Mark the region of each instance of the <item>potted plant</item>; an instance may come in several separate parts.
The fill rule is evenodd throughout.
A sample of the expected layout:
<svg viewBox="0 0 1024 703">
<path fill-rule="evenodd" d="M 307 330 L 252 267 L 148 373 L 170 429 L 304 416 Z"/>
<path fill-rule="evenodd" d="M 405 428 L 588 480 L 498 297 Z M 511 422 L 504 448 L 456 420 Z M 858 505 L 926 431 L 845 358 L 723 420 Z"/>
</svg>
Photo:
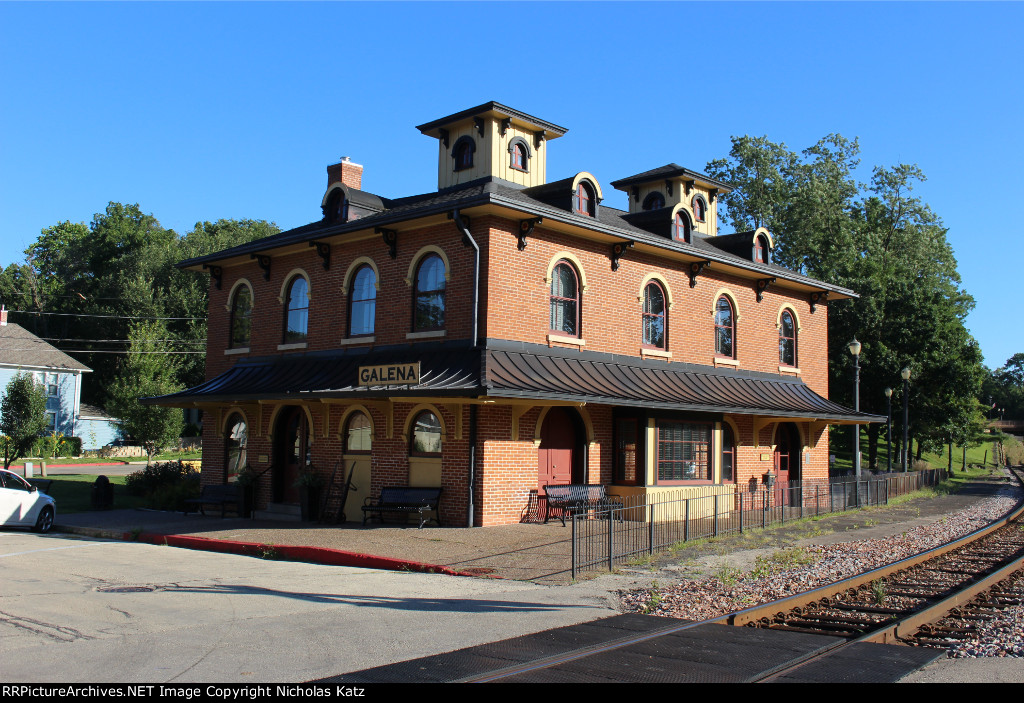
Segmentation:
<svg viewBox="0 0 1024 703">
<path fill-rule="evenodd" d="M 294 484 L 299 490 L 301 517 L 302 521 L 316 521 L 319 517 L 320 490 L 323 486 L 324 480 L 322 476 L 314 470 L 312 466 L 308 466 L 300 472 Z"/>
</svg>

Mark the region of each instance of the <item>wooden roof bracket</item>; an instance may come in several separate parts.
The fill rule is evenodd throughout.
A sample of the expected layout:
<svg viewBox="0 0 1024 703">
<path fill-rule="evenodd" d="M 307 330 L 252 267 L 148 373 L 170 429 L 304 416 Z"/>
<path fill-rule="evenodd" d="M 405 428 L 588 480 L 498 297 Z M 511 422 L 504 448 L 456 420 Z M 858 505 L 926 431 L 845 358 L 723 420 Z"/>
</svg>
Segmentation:
<svg viewBox="0 0 1024 703">
<path fill-rule="evenodd" d="M 485 123 L 484 118 L 477 116 L 473 118 L 473 120 L 476 128 L 480 137 L 483 138 L 485 135 Z"/>
<path fill-rule="evenodd" d="M 717 196 L 719 192 L 719 188 L 713 188 L 709 190 L 709 194 L 710 200 L 713 204 L 717 198 Z"/>
<path fill-rule="evenodd" d="M 546 130 L 538 130 L 534 135 L 534 148 L 539 149 L 542 143 L 546 137 Z"/>
<path fill-rule="evenodd" d="M 695 185 L 695 181 L 691 179 L 684 181 L 685 189 L 685 196 L 689 196 L 691 192 Z"/>
<path fill-rule="evenodd" d="M 330 265 L 331 249 L 329 243 L 314 241 L 309 241 L 309 247 L 316 247 L 317 253 L 322 259 L 323 267 L 325 271 L 330 269 Z"/>
<path fill-rule="evenodd" d="M 690 287 L 693 288 L 696 286 L 696 279 L 702 272 L 705 267 L 711 264 L 710 260 L 705 260 L 703 261 L 699 261 L 691 262 L 688 267 L 687 274 L 689 277 L 690 283 Z"/>
<path fill-rule="evenodd" d="M 250 258 L 257 260 L 258 266 L 264 271 L 263 276 L 264 280 L 268 281 L 270 280 L 271 258 L 269 255 L 257 254 L 250 254 Z"/>
<path fill-rule="evenodd" d="M 397 258 L 397 231 L 381 227 L 376 227 L 374 231 L 378 234 L 381 234 L 385 245 L 388 246 L 390 256 L 393 260 Z"/>
<path fill-rule="evenodd" d="M 764 293 L 770 285 L 776 282 L 777 278 L 773 277 L 772 278 L 760 279 L 756 281 L 756 299 L 758 303 L 762 302 Z"/>
<path fill-rule="evenodd" d="M 611 271 L 617 271 L 619 267 L 621 257 L 628 248 L 633 248 L 635 243 L 631 240 L 624 242 L 618 242 L 612 245 L 610 259 L 611 257 Z"/>
<path fill-rule="evenodd" d="M 504 137 L 511 124 L 511 118 L 504 118 L 499 121 L 500 129 L 500 136 Z"/>
<path fill-rule="evenodd" d="M 220 290 L 222 286 L 222 279 L 223 271 L 220 266 L 211 266 L 206 264 L 202 264 L 203 269 L 209 269 L 211 277 L 214 282 L 216 289 Z"/>
<path fill-rule="evenodd" d="M 440 138 L 443 144 L 446 149 L 450 146 L 449 130 L 443 128 L 439 128 L 439 132 Z"/>
<path fill-rule="evenodd" d="M 810 301 L 810 312 L 814 313 L 818 304 L 826 304 L 829 293 L 829 291 L 818 291 L 810 294 L 809 303 Z"/>
<path fill-rule="evenodd" d="M 517 249 L 522 252 L 527 246 L 526 238 L 532 234 L 536 225 L 543 222 L 543 217 L 535 217 L 537 218 L 524 219 L 519 221 L 518 231 L 516 235 L 518 239 Z"/>
</svg>

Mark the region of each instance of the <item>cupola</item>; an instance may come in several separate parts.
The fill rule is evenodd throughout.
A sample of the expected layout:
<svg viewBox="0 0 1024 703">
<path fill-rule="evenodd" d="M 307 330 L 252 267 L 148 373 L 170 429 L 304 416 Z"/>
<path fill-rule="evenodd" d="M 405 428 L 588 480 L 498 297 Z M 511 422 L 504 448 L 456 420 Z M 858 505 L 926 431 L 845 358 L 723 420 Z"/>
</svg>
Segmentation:
<svg viewBox="0 0 1024 703">
<path fill-rule="evenodd" d="M 717 199 L 719 194 L 731 192 L 732 188 L 728 184 L 708 176 L 672 163 L 655 169 L 612 182 L 612 187 L 627 193 L 629 198 L 629 213 L 636 213 L 669 209 L 672 220 L 668 225 L 675 226 L 675 219 L 684 219 L 692 226 L 692 231 L 705 236 L 717 236 Z"/>
</svg>

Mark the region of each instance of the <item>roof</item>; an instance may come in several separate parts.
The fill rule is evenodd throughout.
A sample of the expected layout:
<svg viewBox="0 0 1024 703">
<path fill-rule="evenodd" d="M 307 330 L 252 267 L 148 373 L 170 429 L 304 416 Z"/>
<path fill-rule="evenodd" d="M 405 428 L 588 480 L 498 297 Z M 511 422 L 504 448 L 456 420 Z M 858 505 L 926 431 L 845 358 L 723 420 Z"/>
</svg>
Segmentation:
<svg viewBox="0 0 1024 703">
<path fill-rule="evenodd" d="M 472 117 L 490 113 L 513 119 L 539 129 L 549 132 L 548 137 L 553 138 L 564 135 L 569 129 L 554 124 L 494 101 L 490 102 L 417 126 L 418 131 L 427 134 L 440 127 Z"/>
<path fill-rule="evenodd" d="M 638 408 L 659 408 L 691 412 L 724 413 L 866 423 L 885 421 L 882 417 L 859 413 L 818 395 L 797 377 L 662 361 L 648 361 L 626 356 L 548 348 L 543 345 L 488 339 L 483 349 L 472 348 L 466 343 L 446 343 L 413 347 L 409 345 L 244 359 L 222 374 L 192 389 L 143 401 L 150 404 L 185 405 L 196 403 L 238 403 L 262 400 L 312 400 L 326 398 L 451 397 L 530 399 L 541 401 L 586 402 Z M 416 363 L 420 364 L 420 383 L 400 386 L 359 386 L 358 367 Z"/>
<path fill-rule="evenodd" d="M 7 366 L 50 368 L 57 370 L 91 372 L 91 369 L 15 323 L 9 323 L 0 327 L 0 364 Z"/>
<path fill-rule="evenodd" d="M 624 191 L 628 186 L 641 184 L 679 177 L 701 181 L 714 186 L 726 192 L 732 191 L 733 187 L 729 184 L 702 173 L 693 171 L 673 163 L 611 182 L 612 187 Z"/>
<path fill-rule="evenodd" d="M 857 297 L 852 290 L 817 280 L 774 264 L 759 264 L 715 245 L 715 237 L 704 237 L 694 233 L 691 243 L 681 242 L 636 225 L 645 223 L 637 215 L 606 206 L 599 207 L 597 218 L 580 215 L 568 209 L 551 204 L 551 189 L 571 182 L 573 178 L 563 179 L 529 189 L 499 178 L 489 176 L 435 192 L 388 200 L 389 208 L 382 212 L 344 223 L 329 225 L 322 221 L 316 222 L 216 253 L 179 262 L 178 267 L 200 266 L 239 256 L 246 256 L 317 239 L 380 227 L 391 227 L 412 219 L 447 213 L 453 210 L 491 204 L 509 208 L 526 216 L 541 216 L 546 220 L 567 223 L 658 248 L 689 254 L 697 259 L 731 265 L 848 297 Z"/>
</svg>

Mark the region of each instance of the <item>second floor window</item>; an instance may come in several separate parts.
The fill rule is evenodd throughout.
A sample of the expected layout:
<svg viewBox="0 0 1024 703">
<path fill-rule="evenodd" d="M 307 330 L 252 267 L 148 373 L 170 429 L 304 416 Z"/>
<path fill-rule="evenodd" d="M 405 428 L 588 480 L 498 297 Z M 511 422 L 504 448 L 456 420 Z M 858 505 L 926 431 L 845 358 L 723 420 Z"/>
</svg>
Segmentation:
<svg viewBox="0 0 1024 703">
<path fill-rule="evenodd" d="M 578 278 L 574 268 L 566 261 L 560 261 L 555 267 L 552 273 L 550 296 L 550 328 L 552 332 L 579 337 L 579 291 Z"/>
<path fill-rule="evenodd" d="M 665 296 L 661 286 L 654 282 L 647 284 L 644 290 L 643 313 L 643 346 L 665 350 L 667 345 Z"/>
<path fill-rule="evenodd" d="M 286 302 L 285 319 L 284 344 L 306 342 L 307 338 L 309 304 L 308 291 L 308 284 L 305 278 L 297 275 L 289 284 Z"/>
<path fill-rule="evenodd" d="M 580 182 L 577 187 L 574 197 L 574 210 L 579 214 L 590 216 L 594 216 L 594 197 L 593 192 L 588 184 L 584 182 Z"/>
<path fill-rule="evenodd" d="M 526 156 L 525 147 L 520 144 L 513 144 L 510 150 L 511 158 L 511 167 L 514 169 L 524 171 L 526 170 Z"/>
<path fill-rule="evenodd" d="M 701 196 L 695 196 L 692 201 L 692 208 L 695 221 L 700 222 L 704 222 L 706 219 L 707 205 Z"/>
<path fill-rule="evenodd" d="M 373 335 L 375 328 L 376 288 L 375 272 L 372 267 L 364 265 L 356 271 L 349 296 L 349 337 Z"/>
<path fill-rule="evenodd" d="M 673 235 L 675 239 L 679 241 L 690 242 L 690 227 L 688 219 L 683 212 L 677 212 L 673 227 Z"/>
<path fill-rule="evenodd" d="M 415 280 L 413 320 L 413 332 L 440 330 L 445 327 L 445 306 L 446 284 L 444 263 L 440 256 L 432 254 L 423 259 L 418 267 Z"/>
<path fill-rule="evenodd" d="M 753 258 L 755 262 L 762 263 L 769 263 L 770 250 L 767 240 L 762 234 L 756 237 L 754 244 L 754 254 Z"/>
<path fill-rule="evenodd" d="M 251 330 L 252 296 L 249 287 L 243 284 L 237 290 L 231 304 L 230 337 L 230 348 L 243 348 L 250 346 Z"/>
<path fill-rule="evenodd" d="M 715 320 L 715 352 L 719 357 L 735 358 L 735 320 L 732 305 L 726 296 L 721 296 L 716 303 Z"/>
<path fill-rule="evenodd" d="M 790 366 L 796 366 L 797 357 L 796 354 L 796 329 L 793 316 L 791 312 L 787 310 L 782 313 L 780 321 L 779 338 L 779 357 L 781 365 Z"/>
</svg>

